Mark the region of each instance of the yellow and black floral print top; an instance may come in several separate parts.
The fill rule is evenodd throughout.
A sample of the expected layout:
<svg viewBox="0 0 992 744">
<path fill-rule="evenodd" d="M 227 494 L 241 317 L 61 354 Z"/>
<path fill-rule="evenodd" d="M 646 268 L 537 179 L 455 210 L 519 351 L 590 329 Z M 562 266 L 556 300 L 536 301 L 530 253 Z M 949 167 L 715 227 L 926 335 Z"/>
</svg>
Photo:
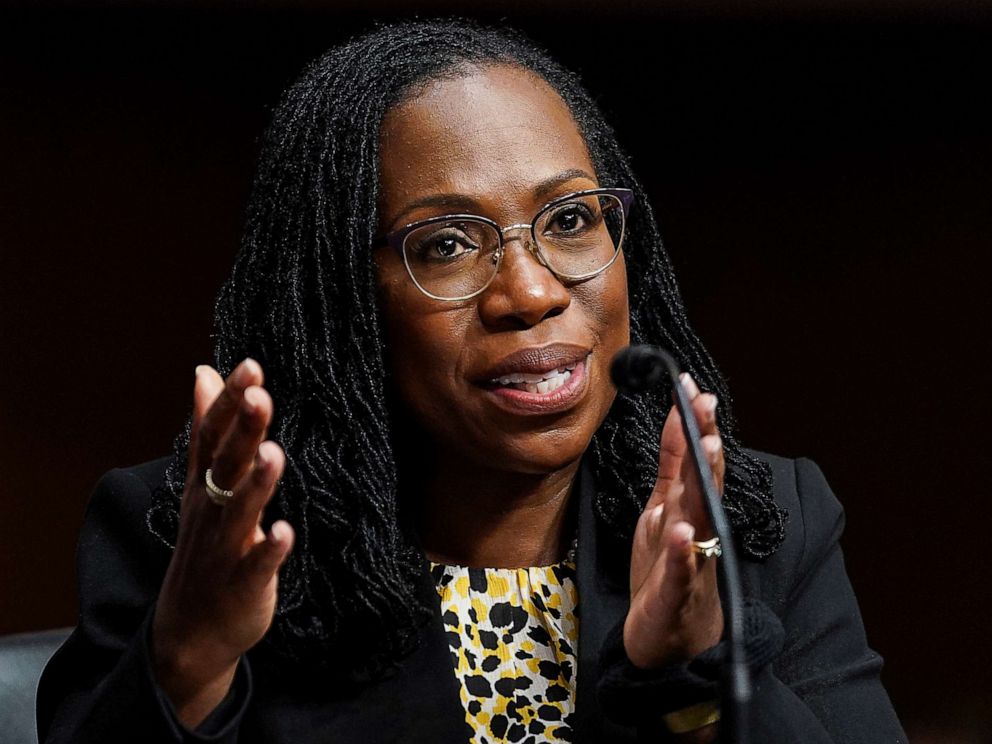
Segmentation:
<svg viewBox="0 0 992 744">
<path fill-rule="evenodd" d="M 513 569 L 471 568 L 430 563 L 441 604 L 441 610 L 468 724 L 474 733 L 470 744 L 571 742 L 577 665 L 578 613 L 574 563 L 566 561 L 550 566 Z"/>
</svg>

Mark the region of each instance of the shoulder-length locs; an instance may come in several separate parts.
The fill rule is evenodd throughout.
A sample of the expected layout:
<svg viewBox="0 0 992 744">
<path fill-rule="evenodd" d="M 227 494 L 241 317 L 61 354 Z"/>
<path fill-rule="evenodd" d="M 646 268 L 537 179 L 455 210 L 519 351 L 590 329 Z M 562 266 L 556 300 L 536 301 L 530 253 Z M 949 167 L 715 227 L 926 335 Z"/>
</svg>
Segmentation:
<svg viewBox="0 0 992 744">
<path fill-rule="evenodd" d="M 309 66 L 283 97 L 264 140 L 240 253 L 216 303 L 216 365 L 225 375 L 246 355 L 262 363 L 277 415 L 270 434 L 287 452 L 287 468 L 266 519 L 285 518 L 297 528 L 297 544 L 282 572 L 276 622 L 267 637 L 269 649 L 310 665 L 332 659 L 335 669 L 371 674 L 409 648 L 429 610 L 416 596 L 424 559 L 401 529 L 382 330 L 377 315 L 374 269 L 369 250 L 377 221 L 379 128 L 386 111 L 428 81 L 457 74 L 469 65 L 510 64 L 529 69 L 545 79 L 564 98 L 584 136 L 601 184 L 633 188 L 637 200 L 625 241 L 633 343 L 655 343 L 670 349 L 702 387 L 721 399 L 720 420 L 728 462 L 725 503 L 745 556 L 759 560 L 774 551 L 783 538 L 785 515 L 772 501 L 770 470 L 743 450 L 735 435 L 728 390 L 711 357 L 690 326 L 648 201 L 613 133 L 579 81 L 518 32 L 481 26 L 469 21 L 440 20 L 386 26 L 329 51 Z M 587 453 L 598 481 L 597 514 L 616 534 L 629 536 L 655 479 L 659 434 L 670 397 L 663 391 L 648 397 L 619 396 Z M 149 515 L 149 528 L 170 545 L 175 542 L 189 428 L 177 438 L 165 488 L 156 494 Z"/>
</svg>

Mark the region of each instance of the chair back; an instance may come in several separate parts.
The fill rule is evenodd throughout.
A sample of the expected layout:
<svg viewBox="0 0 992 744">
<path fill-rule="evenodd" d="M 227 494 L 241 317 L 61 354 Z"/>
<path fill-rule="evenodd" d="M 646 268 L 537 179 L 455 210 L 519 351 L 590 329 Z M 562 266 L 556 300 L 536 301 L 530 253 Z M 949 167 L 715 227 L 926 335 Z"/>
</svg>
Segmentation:
<svg viewBox="0 0 992 744">
<path fill-rule="evenodd" d="M 0 738 L 6 744 L 38 744 L 35 711 L 36 693 L 39 680 L 46 663 L 71 632 L 71 628 L 59 629 L 0 636 Z"/>
</svg>

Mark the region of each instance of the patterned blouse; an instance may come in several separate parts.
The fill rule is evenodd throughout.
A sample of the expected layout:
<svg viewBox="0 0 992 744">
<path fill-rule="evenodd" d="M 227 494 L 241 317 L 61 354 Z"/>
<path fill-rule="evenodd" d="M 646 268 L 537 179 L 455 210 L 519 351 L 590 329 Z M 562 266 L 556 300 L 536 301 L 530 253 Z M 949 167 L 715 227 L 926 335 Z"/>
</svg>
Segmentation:
<svg viewBox="0 0 992 744">
<path fill-rule="evenodd" d="M 461 697 L 468 723 L 474 733 L 469 744 L 569 742 L 573 739 L 572 731 L 577 665 L 578 613 L 574 562 L 565 561 L 551 566 L 513 569 L 470 568 L 431 563 L 456 676 L 461 684 Z"/>
</svg>

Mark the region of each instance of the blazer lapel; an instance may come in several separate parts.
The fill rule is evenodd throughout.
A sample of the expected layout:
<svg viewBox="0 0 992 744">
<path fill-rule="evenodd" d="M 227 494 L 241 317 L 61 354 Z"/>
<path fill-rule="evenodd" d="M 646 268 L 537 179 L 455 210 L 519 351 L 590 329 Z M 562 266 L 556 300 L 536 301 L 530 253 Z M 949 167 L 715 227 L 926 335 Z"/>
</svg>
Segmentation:
<svg viewBox="0 0 992 744">
<path fill-rule="evenodd" d="M 420 741 L 441 744 L 466 744 L 471 734 L 460 697 L 459 684 L 455 675 L 434 581 L 425 562 L 419 590 L 422 599 L 435 609 L 429 621 L 421 630 L 420 643 L 416 650 L 402 661 L 394 673 L 368 690 L 355 708 L 354 731 L 356 744 L 371 744 L 375 742 L 403 742 Z"/>
<path fill-rule="evenodd" d="M 577 671 L 575 742 L 583 744 L 634 742 L 636 738 L 635 730 L 617 725 L 605 719 L 600 711 L 596 689 L 600 652 L 606 633 L 626 616 L 629 604 L 629 590 L 627 575 L 618 577 L 609 573 L 610 560 L 599 537 L 599 524 L 594 511 L 595 485 L 590 465 L 584 460 L 573 497 L 579 497 L 577 569 L 579 628 L 579 655 Z M 629 561 L 623 560 L 620 565 L 626 566 Z"/>
<path fill-rule="evenodd" d="M 323 698 L 316 696 L 302 705 L 298 697 L 278 695 L 269 703 L 275 709 L 257 717 L 246 740 L 262 742 L 315 742 L 330 744 L 386 744 L 406 742 L 429 742 L 433 744 L 466 744 L 470 736 L 440 612 L 440 607 L 433 580 L 426 564 L 418 588 L 421 598 L 436 609 L 428 622 L 421 628 L 419 645 L 385 676 L 345 697 Z"/>
<path fill-rule="evenodd" d="M 404 741 L 437 744 L 465 744 L 471 737 L 453 667 L 433 579 L 426 565 L 418 588 L 421 598 L 435 609 L 430 621 L 421 629 L 420 645 L 387 677 L 362 690 L 352 699 L 338 700 L 313 712 L 299 738 L 287 731 L 284 723 L 279 741 L 311 741 L 314 729 L 322 732 L 321 740 L 338 744 L 375 744 Z M 626 556 L 610 576 L 611 557 L 600 539 L 594 508 L 595 486 L 590 467 L 584 462 L 572 498 L 578 498 L 578 536 L 577 570 L 579 630 L 575 726 L 577 744 L 621 744 L 635 741 L 634 731 L 605 720 L 600 712 L 596 691 L 600 650 L 606 633 L 627 614 L 629 590 L 623 568 L 627 563 Z"/>
</svg>

